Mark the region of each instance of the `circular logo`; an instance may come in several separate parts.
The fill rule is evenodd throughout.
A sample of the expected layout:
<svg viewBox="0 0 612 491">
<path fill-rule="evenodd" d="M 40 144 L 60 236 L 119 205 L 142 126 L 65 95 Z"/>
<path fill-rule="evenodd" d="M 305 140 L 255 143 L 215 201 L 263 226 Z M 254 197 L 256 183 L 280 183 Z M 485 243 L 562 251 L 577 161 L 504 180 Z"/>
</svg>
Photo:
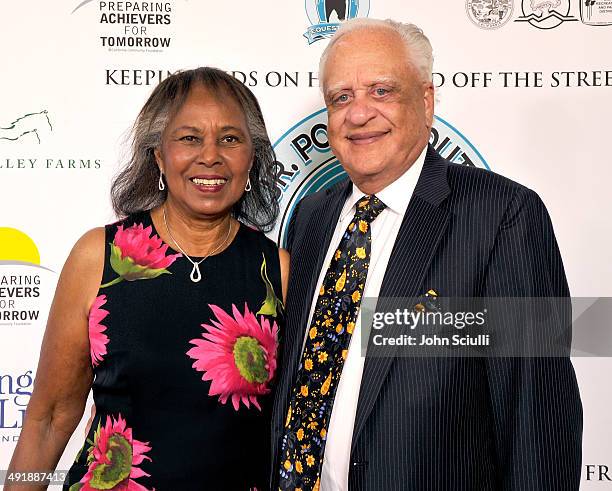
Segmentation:
<svg viewBox="0 0 612 491">
<path fill-rule="evenodd" d="M 287 237 L 287 226 L 298 202 L 307 195 L 330 187 L 346 178 L 346 174 L 336 157 L 332 153 L 327 136 L 327 114 L 325 108 L 309 115 L 297 123 L 282 135 L 274 145 L 277 159 L 276 166 L 276 183 L 281 214 L 274 229 L 267 235 L 273 240 L 277 242 L 281 247 L 285 245 Z M 436 115 L 430 138 L 430 144 L 444 157 L 454 163 L 490 169 L 482 156 L 460 131 L 443 119 Z"/>
<path fill-rule="evenodd" d="M 311 25 L 335 23 L 358 17 L 367 17 L 369 12 L 370 4 L 370 0 L 305 0 L 305 7 L 307 15 Z"/>
<path fill-rule="evenodd" d="M 466 9 L 468 16 L 474 24 L 483 29 L 497 29 L 504 25 L 510 20 L 513 9 L 513 0 L 466 0 Z"/>
<path fill-rule="evenodd" d="M 570 0 L 522 0 L 521 9 L 523 15 L 516 19 L 516 22 L 527 22 L 534 27 L 545 30 L 555 28 L 567 21 L 578 21 L 575 17 L 569 15 L 570 11 Z"/>
<path fill-rule="evenodd" d="M 367 17 L 369 12 L 370 4 L 370 0 L 306 0 L 305 5 L 306 13 L 311 25 L 303 35 L 307 39 L 309 44 L 311 44 L 319 40 L 333 36 L 339 27 L 341 22 L 358 17 Z"/>
</svg>

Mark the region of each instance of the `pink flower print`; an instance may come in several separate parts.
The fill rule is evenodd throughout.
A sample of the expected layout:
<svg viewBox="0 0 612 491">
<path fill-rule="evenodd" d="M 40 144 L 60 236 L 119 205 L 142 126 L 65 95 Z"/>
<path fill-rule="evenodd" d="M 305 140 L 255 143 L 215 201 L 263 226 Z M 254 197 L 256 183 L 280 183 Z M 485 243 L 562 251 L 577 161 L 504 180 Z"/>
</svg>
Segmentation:
<svg viewBox="0 0 612 491">
<path fill-rule="evenodd" d="M 108 328 L 100 323 L 110 314 L 107 310 L 101 308 L 106 302 L 106 295 L 100 295 L 95 300 L 90 310 L 88 321 L 89 331 L 90 353 L 93 367 L 97 366 L 103 359 L 107 352 L 106 346 L 110 339 L 103 333 Z"/>
<path fill-rule="evenodd" d="M 148 444 L 132 438 L 132 429 L 126 426 L 126 422 L 119 413 L 118 420 L 107 416 L 105 427 L 99 426 L 95 433 L 93 445 L 89 448 L 88 459 L 88 471 L 74 489 L 85 491 L 112 490 L 121 491 L 151 491 L 134 480 L 140 477 L 150 475 L 137 466 L 145 460 L 152 460 L 144 454 L 152 449 Z"/>
<path fill-rule="evenodd" d="M 182 257 L 181 253 L 166 255 L 169 246 L 163 243 L 161 239 L 156 235 L 151 236 L 152 230 L 151 226 L 144 228 L 142 224 L 135 224 L 124 230 L 122 225 L 118 226 L 111 248 L 110 264 L 119 277 L 101 286 L 103 288 L 116 284 L 124 280 L 131 281 L 142 279 L 151 279 L 163 274 L 171 274 L 167 269 L 177 258 Z"/>
<path fill-rule="evenodd" d="M 210 324 L 201 324 L 205 330 L 202 334 L 202 339 L 198 338 L 190 341 L 194 346 L 186 354 L 194 360 L 193 369 L 204 372 L 202 380 L 211 381 L 209 396 L 218 395 L 220 403 L 225 404 L 230 397 L 234 408 L 237 412 L 241 401 L 248 409 L 252 403 L 257 409 L 262 410 L 256 397 L 270 392 L 269 383 L 274 377 L 277 362 L 276 357 L 278 345 L 278 326 L 274 320 L 272 326 L 269 320 L 263 316 L 258 320 L 245 303 L 245 311 L 242 315 L 236 306 L 232 305 L 233 317 L 218 306 L 208 305 L 217 318 L 209 320 Z"/>
</svg>

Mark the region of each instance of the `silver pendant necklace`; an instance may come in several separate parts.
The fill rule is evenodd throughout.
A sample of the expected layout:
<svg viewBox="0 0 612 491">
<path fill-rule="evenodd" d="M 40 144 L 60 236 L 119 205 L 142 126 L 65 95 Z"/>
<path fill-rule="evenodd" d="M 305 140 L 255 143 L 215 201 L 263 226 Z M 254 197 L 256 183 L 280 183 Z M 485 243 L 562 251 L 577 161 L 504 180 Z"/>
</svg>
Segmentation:
<svg viewBox="0 0 612 491">
<path fill-rule="evenodd" d="M 199 265 L 209 257 L 221 249 L 227 242 L 231 234 L 232 228 L 231 218 L 229 225 L 228 232 L 224 240 L 213 250 L 204 257 L 198 261 L 194 261 L 181 247 L 171 233 L 167 220 L 165 205 L 162 207 L 164 224 L 168 234 L 179 251 L 192 263 L 193 267 L 190 276 L 191 281 L 195 283 L 199 282 L 203 278 L 199 266 Z"/>
</svg>

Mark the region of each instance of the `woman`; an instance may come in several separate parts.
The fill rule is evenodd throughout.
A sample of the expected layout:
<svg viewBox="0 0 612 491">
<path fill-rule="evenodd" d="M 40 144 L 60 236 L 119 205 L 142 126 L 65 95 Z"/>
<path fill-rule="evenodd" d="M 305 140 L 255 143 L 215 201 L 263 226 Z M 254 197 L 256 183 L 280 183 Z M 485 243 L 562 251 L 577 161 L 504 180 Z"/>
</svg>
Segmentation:
<svg viewBox="0 0 612 491">
<path fill-rule="evenodd" d="M 113 183 L 112 198 L 115 212 L 124 218 L 117 223 L 88 232 L 77 242 L 62 272 L 48 322 L 35 385 L 21 435 L 10 466 L 11 470 L 54 469 L 70 436 L 81 418 L 89 389 L 93 386 L 95 413 L 87 438 L 69 473 L 64 489 L 181 490 L 266 488 L 269 475 L 269 431 L 271 395 L 279 333 L 283 319 L 281 295 L 285 295 L 289 256 L 253 227 L 269 231 L 279 213 L 274 191 L 274 157 L 259 106 L 251 91 L 229 75 L 209 67 L 173 74 L 156 88 L 141 111 L 134 127 L 132 161 Z"/>
</svg>

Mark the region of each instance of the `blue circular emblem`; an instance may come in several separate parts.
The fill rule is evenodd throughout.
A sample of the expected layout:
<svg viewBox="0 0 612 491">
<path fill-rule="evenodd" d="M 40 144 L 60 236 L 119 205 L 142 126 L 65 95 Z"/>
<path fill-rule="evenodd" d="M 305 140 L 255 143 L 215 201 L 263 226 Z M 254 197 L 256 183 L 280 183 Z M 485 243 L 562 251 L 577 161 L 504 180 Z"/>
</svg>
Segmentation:
<svg viewBox="0 0 612 491">
<path fill-rule="evenodd" d="M 333 36 L 342 21 L 359 17 L 367 17 L 370 7 L 370 0 L 306 0 L 305 5 L 306 13 L 311 25 L 304 34 L 310 45 L 319 40 Z"/>
</svg>

